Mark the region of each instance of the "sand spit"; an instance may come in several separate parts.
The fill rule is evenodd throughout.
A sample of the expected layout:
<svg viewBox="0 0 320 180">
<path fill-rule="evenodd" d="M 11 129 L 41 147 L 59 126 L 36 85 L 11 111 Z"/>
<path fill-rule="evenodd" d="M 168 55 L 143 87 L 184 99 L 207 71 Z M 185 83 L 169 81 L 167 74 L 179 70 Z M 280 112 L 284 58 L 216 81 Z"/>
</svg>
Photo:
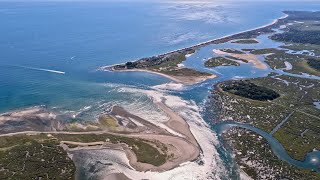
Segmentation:
<svg viewBox="0 0 320 180">
<path fill-rule="evenodd" d="M 267 69 L 267 65 L 260 61 L 259 59 L 256 55 L 248 53 L 240 54 L 234 53 L 230 53 L 222 51 L 218 49 L 214 49 L 213 52 L 218 55 L 229 56 L 231 56 L 238 59 L 242 59 L 246 60 L 250 63 L 254 65 L 253 66 L 259 69 Z"/>
<path fill-rule="evenodd" d="M 200 83 L 210 79 L 216 78 L 217 76 L 213 74 L 214 75 L 208 76 L 177 76 L 169 75 L 159 72 L 149 70 L 141 69 L 127 69 L 123 70 L 116 70 L 111 72 L 142 72 L 154 74 L 159 75 L 163 77 L 167 78 L 175 82 L 180 83 L 186 85 L 192 85 Z M 101 69 L 107 71 L 109 71 L 105 69 L 111 68 L 109 67 L 103 67 L 99 69 Z"/>
<path fill-rule="evenodd" d="M 161 102 L 156 102 L 160 109 L 165 112 L 165 113 L 170 119 L 164 124 L 176 133 L 173 134 L 168 131 L 157 126 L 137 116 L 133 115 L 126 111 L 122 108 L 118 107 L 113 108 L 112 112 L 123 117 L 129 117 L 133 118 L 150 129 L 152 129 L 153 133 L 143 133 L 143 132 L 126 135 L 121 134 L 121 136 L 134 137 L 145 139 L 152 141 L 156 140 L 166 145 L 168 148 L 167 154 L 172 154 L 174 158 L 169 158 L 167 162 L 162 165 L 158 167 L 148 164 L 137 162 L 136 157 L 132 151 L 128 151 L 128 149 L 124 149 L 130 161 L 130 163 L 136 170 L 141 171 L 154 171 L 161 172 L 169 170 L 174 168 L 185 162 L 192 161 L 196 160 L 200 153 L 200 149 L 197 142 L 190 131 L 186 121 Z M 180 133 L 183 137 L 175 135 Z M 152 130 L 147 130 L 149 132 Z"/>
<path fill-rule="evenodd" d="M 54 130 L 59 129 L 64 125 L 57 120 L 57 116 L 55 113 L 48 111 L 44 108 L 40 106 L 35 106 L 37 107 L 33 107 L 6 113 L 0 114 L 0 134 L 4 134 L 16 132 L 20 131 L 24 131 L 28 130 L 33 131 L 56 131 Z"/>
<path fill-rule="evenodd" d="M 29 108 L 17 111 L 5 113 L 4 114 L 0 114 L 0 123 L 2 123 L 6 121 L 23 119 L 26 118 L 34 118 L 51 119 L 55 119 L 56 117 L 56 115 L 52 113 L 43 111 L 43 108 L 39 107 L 31 107 L 33 108 Z"/>
<path fill-rule="evenodd" d="M 152 86 L 153 89 L 157 90 L 161 90 L 165 91 L 170 90 L 177 91 L 184 90 L 185 88 L 185 86 L 184 85 L 180 83 L 170 82 L 171 83 L 159 84 L 161 85 Z"/>
<path fill-rule="evenodd" d="M 175 168 L 166 171 L 154 173 L 149 171 L 144 173 L 144 177 L 152 179 L 220 179 L 220 177 L 225 177 L 224 173 L 225 171 L 224 167 L 215 147 L 218 143 L 217 137 L 203 120 L 200 114 L 200 108 L 193 102 L 184 100 L 177 96 L 173 96 L 160 91 L 139 89 L 130 87 L 123 87 L 118 90 L 122 92 L 128 92 L 136 94 L 144 94 L 151 98 L 154 103 L 169 117 L 167 122 L 163 122 L 170 128 L 179 131 L 179 133 L 186 135 L 185 142 L 188 142 L 190 147 L 191 142 L 196 143 L 196 148 L 201 150 L 199 156 L 193 161 L 186 161 Z M 142 176 L 137 176 L 136 172 L 128 171 L 124 170 L 123 172 L 130 178 L 135 179 Z M 182 149 L 183 155 L 188 148 Z M 179 116 L 179 118 L 175 118 L 172 114 Z M 174 119 L 175 120 L 170 122 L 170 119 Z M 192 159 L 190 155 L 189 159 Z M 188 154 L 193 155 L 188 152 Z"/>
<path fill-rule="evenodd" d="M 66 141 L 61 142 L 61 146 L 65 148 L 68 152 L 77 165 L 88 169 L 86 170 L 88 173 L 93 165 L 98 167 L 97 171 L 92 176 L 99 175 L 99 179 L 103 179 L 111 176 L 113 180 L 122 177 L 127 177 L 130 179 L 141 179 L 141 177 L 148 179 L 218 179 L 224 171 L 223 166 L 215 147 L 217 140 L 215 135 L 201 118 L 199 107 L 194 102 L 184 100 L 177 96 L 166 94 L 166 91 L 154 89 L 155 90 L 148 90 L 125 86 L 119 86 L 114 89 L 126 93 L 131 93 L 149 98 L 148 104 L 156 107 L 161 111 L 160 115 L 166 117 L 158 117 L 164 120 L 154 122 L 147 117 L 149 114 L 153 116 L 155 109 L 146 109 L 152 112 L 143 112 L 146 116 L 141 117 L 134 115 L 135 111 L 126 110 L 126 105 L 118 104 L 124 108 L 114 106 L 112 110 L 115 116 L 122 116 L 128 119 L 132 118 L 141 125 L 147 129 L 147 131 L 135 132 L 135 131 L 123 133 L 119 132 L 111 132 L 106 130 L 85 132 L 56 131 L 54 130 L 30 131 L 26 128 L 24 131 L 5 134 L 0 135 L 1 137 L 26 134 L 27 135 L 36 135 L 42 133 L 47 134 L 52 137 L 56 134 L 70 134 L 74 135 L 95 134 L 103 134 L 107 133 L 119 136 L 139 138 L 151 141 L 159 141 L 168 147 L 167 153 L 172 154 L 165 164 L 158 167 L 145 163 L 137 162 L 137 158 L 133 151 L 125 144 L 111 144 L 107 141 L 82 143 Z M 13 112 L 14 116 L 39 113 L 39 109 L 27 110 L 20 112 Z M 75 148 L 68 148 L 67 144 L 71 145 L 70 147 L 79 146 Z M 162 128 L 163 125 L 170 129 Z M 78 160 L 81 164 L 77 164 Z M 84 153 L 87 156 L 83 157 Z"/>
<path fill-rule="evenodd" d="M 227 42 L 233 40 L 239 39 L 240 38 L 235 38 L 233 37 L 241 34 L 248 33 L 254 31 L 261 30 L 270 26 L 272 26 L 276 24 L 280 21 L 290 16 L 288 14 L 284 14 L 283 16 L 278 18 L 278 19 L 273 20 L 271 23 L 247 30 L 242 31 L 231 34 L 224 36 L 216 38 L 190 46 L 184 48 L 178 49 L 164 53 L 156 55 L 154 56 L 164 56 L 179 52 L 192 48 L 196 49 L 205 46 L 212 44 L 218 44 L 222 42 Z M 187 55 L 190 57 L 195 53 Z"/>
</svg>

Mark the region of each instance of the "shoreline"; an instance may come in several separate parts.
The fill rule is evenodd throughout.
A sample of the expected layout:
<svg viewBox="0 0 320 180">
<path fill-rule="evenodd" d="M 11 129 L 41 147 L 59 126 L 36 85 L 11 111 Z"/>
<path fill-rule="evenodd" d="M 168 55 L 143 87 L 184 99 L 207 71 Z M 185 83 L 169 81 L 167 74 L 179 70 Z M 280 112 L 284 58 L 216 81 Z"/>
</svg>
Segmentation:
<svg viewBox="0 0 320 180">
<path fill-rule="evenodd" d="M 284 13 L 284 15 L 278 18 L 273 20 L 271 23 L 247 30 L 238 32 L 217 38 L 216 38 L 203 42 L 197 44 L 182 48 L 171 51 L 156 55 L 152 56 L 152 57 L 163 57 L 171 55 L 175 53 L 183 53 L 184 51 L 192 49 L 196 51 L 197 50 L 202 47 L 212 44 L 216 43 L 216 44 L 228 42 L 232 40 L 241 39 L 249 39 L 247 38 L 242 38 L 232 37 L 235 36 L 239 36 L 246 33 L 252 32 L 266 28 L 267 28 L 274 25 L 280 21 L 288 17 L 289 17 L 289 15 Z M 192 85 L 204 82 L 204 81 L 218 77 L 218 75 L 214 74 L 210 76 L 174 76 L 155 71 L 143 69 L 136 68 L 132 69 L 127 69 L 123 68 L 118 70 L 114 69 L 114 66 L 121 65 L 125 64 L 123 63 L 118 63 L 120 64 L 115 64 L 106 66 L 102 66 L 98 68 L 98 70 L 116 72 L 143 72 L 155 74 L 169 79 L 175 82 L 180 83 L 184 85 Z M 264 69 L 265 69 L 264 64 L 257 64 L 257 60 L 254 60 L 250 62 L 252 63 L 259 68 Z M 136 62 L 141 60 L 145 58 L 141 58 L 136 60 L 130 61 L 132 62 Z M 146 57 L 148 58 L 152 58 L 151 57 Z M 257 33 L 260 34 L 260 32 Z"/>
<path fill-rule="evenodd" d="M 120 72 L 142 72 L 154 74 L 167 78 L 177 83 L 179 83 L 185 85 L 192 85 L 196 84 L 201 83 L 207 80 L 216 78 L 218 76 L 214 74 L 213 74 L 210 76 L 189 76 L 191 77 L 185 76 L 173 76 L 169 75 L 159 72 L 143 69 L 133 69 L 115 70 L 107 70 L 104 68 L 108 68 L 111 66 L 100 67 L 103 71 Z"/>
<path fill-rule="evenodd" d="M 264 70 L 268 68 L 266 64 L 265 64 L 261 61 L 260 61 L 256 55 L 248 53 L 243 54 L 231 53 L 226 52 L 222 51 L 219 49 L 213 49 L 213 52 L 218 55 L 226 56 L 226 55 L 234 57 L 234 58 L 243 59 L 247 61 L 251 64 L 258 69 L 260 69 Z"/>
<path fill-rule="evenodd" d="M 193 48 L 197 48 L 210 44 L 215 43 L 215 41 L 220 41 L 225 39 L 230 38 L 233 36 L 242 34 L 243 33 L 247 33 L 251 31 L 255 31 L 261 29 L 266 28 L 275 24 L 280 20 L 282 20 L 288 17 L 289 17 L 289 15 L 284 13 L 284 15 L 276 19 L 275 19 L 271 22 L 270 23 L 246 30 L 237 32 L 227 35 L 212 39 L 207 41 L 201 42 L 196 44 L 170 51 L 154 55 L 148 57 L 154 57 L 170 55 L 170 54 L 182 51 L 188 49 Z M 102 68 L 106 68 L 115 66 L 116 65 L 120 65 L 124 63 L 126 62 L 106 66 L 102 66 Z M 137 61 L 145 57 L 141 57 L 141 58 L 133 60 L 131 61 L 133 62 Z"/>
<path fill-rule="evenodd" d="M 168 121 L 162 123 L 174 132 L 181 134 L 183 136 L 179 136 L 159 126 L 132 114 L 123 109 L 113 109 L 112 111 L 122 117 L 132 118 L 138 121 L 150 130 L 146 131 L 138 132 L 115 132 L 101 129 L 96 131 L 82 131 L 52 130 L 27 130 L 27 129 L 20 131 L 4 133 L 0 133 L 0 137 L 6 137 L 24 135 L 28 136 L 33 135 L 46 134 L 49 138 L 49 136 L 62 134 L 65 135 L 103 135 L 107 134 L 117 136 L 131 138 L 138 138 L 142 140 L 146 140 L 152 142 L 161 142 L 168 148 L 166 153 L 167 153 L 173 156 L 167 159 L 165 163 L 159 166 L 156 166 L 151 164 L 138 161 L 138 158 L 134 151 L 122 144 L 114 144 L 104 141 L 99 141 L 85 142 L 64 140 L 60 141 L 60 145 L 66 144 L 67 145 L 75 145 L 79 147 L 73 148 L 66 147 L 64 148 L 67 152 L 75 150 L 84 150 L 92 148 L 99 149 L 107 147 L 110 149 L 119 150 L 126 154 L 130 164 L 136 171 L 143 172 L 149 171 L 156 172 L 164 172 L 175 168 L 184 163 L 195 161 L 199 156 L 202 151 L 197 141 L 191 131 L 189 126 L 186 121 L 163 102 L 151 98 L 154 104 L 169 117 Z M 29 112 L 33 113 L 33 109 L 28 109 Z M 21 115 L 29 115 L 24 113 Z M 149 132 L 154 131 L 153 134 Z M 15 113 L 20 113 L 19 111 Z"/>
<path fill-rule="evenodd" d="M 251 31 L 255 31 L 261 29 L 271 26 L 275 24 L 280 20 L 282 20 L 288 17 L 289 16 L 288 14 L 284 14 L 284 15 L 278 18 L 273 20 L 272 22 L 265 25 L 259 26 L 258 27 L 247 30 L 242 31 L 234 33 L 220 37 L 216 38 L 206 41 L 193 45 L 186 47 L 178 49 L 171 51 L 156 55 L 154 56 L 158 56 L 167 55 L 181 51 L 192 48 L 196 48 L 207 45 L 213 43 L 215 43 L 215 41 L 223 40 L 227 38 L 231 38 L 233 36 L 238 35 L 243 33 L 247 33 Z M 137 61 L 136 59 L 135 61 Z"/>
</svg>

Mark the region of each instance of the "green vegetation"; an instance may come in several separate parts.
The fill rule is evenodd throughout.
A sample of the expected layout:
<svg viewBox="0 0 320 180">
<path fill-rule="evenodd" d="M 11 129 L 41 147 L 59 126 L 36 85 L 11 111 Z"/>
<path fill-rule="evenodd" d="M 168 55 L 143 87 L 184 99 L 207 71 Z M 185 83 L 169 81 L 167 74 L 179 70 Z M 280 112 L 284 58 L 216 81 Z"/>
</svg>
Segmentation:
<svg viewBox="0 0 320 180">
<path fill-rule="evenodd" d="M 63 134 L 58 134 L 54 136 L 60 141 L 67 141 L 82 142 L 87 143 L 91 142 L 104 141 L 108 140 L 110 142 L 114 144 L 123 143 L 127 144 L 132 150 L 136 155 L 137 157 L 138 162 L 141 162 L 151 164 L 155 166 L 159 166 L 165 163 L 167 157 L 166 152 L 161 152 L 155 147 L 159 146 L 159 142 L 155 143 L 137 138 L 132 138 L 107 134 L 81 134 L 77 135 Z M 158 149 L 162 149 L 164 148 L 160 148 Z M 164 145 L 160 146 L 163 147 Z"/>
<path fill-rule="evenodd" d="M 80 125 L 77 123 L 71 123 L 67 125 L 65 129 L 71 131 L 77 132 L 82 131 L 84 131 L 84 129 L 78 126 Z"/>
<path fill-rule="evenodd" d="M 160 63 L 149 65 L 147 69 L 166 69 L 176 67 L 178 67 L 176 66 L 186 60 L 185 55 L 186 54 L 173 54 L 173 55 L 166 57 L 160 62 L 162 63 Z"/>
<path fill-rule="evenodd" d="M 290 23 L 293 25 L 287 25 L 287 26 L 284 33 L 275 34 L 271 36 L 271 39 L 283 42 L 294 43 L 309 44 L 313 44 L 320 45 L 320 23 L 318 22 L 320 18 L 320 12 L 292 12 L 288 11 L 285 13 L 289 13 L 289 17 L 285 20 L 286 23 Z"/>
<path fill-rule="evenodd" d="M 287 45 L 281 47 L 286 48 L 295 51 L 301 51 L 305 50 L 310 52 L 302 52 L 302 54 L 290 54 L 285 52 L 285 50 L 271 49 L 267 49 L 251 50 L 250 52 L 254 54 L 263 54 L 274 53 L 266 58 L 266 62 L 273 68 L 284 68 L 284 61 L 287 61 L 292 64 L 293 68 L 290 70 L 285 70 L 285 71 L 298 74 L 305 73 L 318 76 L 320 75 L 320 59 L 316 58 L 310 58 L 309 53 L 316 55 L 320 55 L 320 25 L 319 20 L 320 16 L 320 12 L 292 12 L 288 11 L 289 17 L 284 20 L 283 24 L 286 24 L 285 32 L 276 34 L 270 37 L 271 39 L 291 44 Z"/>
<path fill-rule="evenodd" d="M 190 76 L 192 77 L 205 76 L 211 76 L 212 74 L 204 72 L 200 72 L 196 70 L 188 68 L 178 68 L 180 69 L 172 68 L 174 69 L 169 69 L 157 71 L 159 72 L 170 75 L 175 76 L 188 76 L 186 77 Z"/>
<path fill-rule="evenodd" d="M 306 79 L 283 75 L 279 76 L 273 74 L 267 77 L 263 78 L 258 78 L 250 80 L 252 82 L 260 86 L 264 86 L 265 87 L 273 90 L 281 94 L 281 96 L 269 103 L 277 104 L 284 107 L 290 108 L 292 113 L 293 110 L 297 111 L 301 111 L 311 115 L 320 117 L 320 111 L 313 106 L 314 99 L 318 99 L 320 96 L 319 87 L 320 89 L 320 82 L 316 80 Z"/>
<path fill-rule="evenodd" d="M 292 73 L 297 74 L 305 73 L 313 75 L 320 75 L 320 71 L 316 70 L 317 65 L 316 65 L 318 61 L 320 61 L 318 58 L 312 58 L 308 56 L 300 54 L 290 54 L 285 51 L 286 50 L 268 49 L 259 49 L 255 50 L 251 50 L 250 53 L 255 54 L 269 54 L 267 57 L 266 55 L 265 62 L 273 69 L 287 68 L 284 62 L 288 62 L 292 65 L 292 69 L 288 70 L 284 70 L 284 71 Z M 315 67 L 311 67 L 311 63 L 313 66 Z"/>
<path fill-rule="evenodd" d="M 168 54 L 156 56 L 145 58 L 143 58 L 137 61 L 131 62 L 126 62 L 125 64 L 119 65 L 115 65 L 113 68 L 117 70 L 128 69 L 133 69 L 137 68 L 144 69 L 154 68 L 157 69 L 163 67 L 163 68 L 168 67 L 176 67 L 178 63 L 179 64 L 182 63 L 187 58 L 185 57 L 187 54 L 191 54 L 195 52 L 195 50 L 191 48 L 187 49 L 185 49 L 180 51 Z"/>
<path fill-rule="evenodd" d="M 118 127 L 118 123 L 117 119 L 116 119 L 109 115 L 103 115 L 101 116 L 100 116 L 98 120 L 99 120 L 99 122 L 102 126 L 108 128 L 112 128 L 110 129 Z"/>
<path fill-rule="evenodd" d="M 290 109 L 277 104 L 273 104 L 269 102 L 265 101 L 259 101 L 253 100 L 222 91 L 214 91 L 214 102 L 213 104 L 216 108 L 215 116 L 217 116 L 217 119 L 228 120 L 234 120 L 243 123 L 248 123 L 253 125 L 267 132 L 271 132 L 273 128 L 283 120 L 290 113 Z"/>
<path fill-rule="evenodd" d="M 206 67 L 210 67 L 225 66 L 237 66 L 241 65 L 239 63 L 228 59 L 224 57 L 216 57 L 212 58 L 208 60 L 204 63 Z"/>
<path fill-rule="evenodd" d="M 281 34 L 276 34 L 270 37 L 274 40 L 285 42 L 302 43 L 307 43 L 320 45 L 320 30 L 314 31 L 302 31 L 291 29 L 289 31 Z"/>
<path fill-rule="evenodd" d="M 2 169 L 0 172 L 0 179 L 40 179 L 38 178 L 47 179 L 74 179 L 75 167 L 74 163 L 68 156 L 66 151 L 59 145 L 61 141 L 69 141 L 89 143 L 89 142 L 108 141 L 115 144 L 122 143 L 127 144 L 136 155 L 138 162 L 148 163 L 155 166 L 159 166 L 165 163 L 168 156 L 166 154 L 166 146 L 159 142 L 148 141 L 137 138 L 132 138 L 107 134 L 55 134 L 48 136 L 45 134 L 41 134 L 37 135 L 19 135 L 4 137 L 0 137 L 0 166 Z M 70 146 L 70 148 L 77 147 L 74 145 Z"/>
<path fill-rule="evenodd" d="M 196 70 L 188 68 L 178 68 L 178 64 L 182 63 L 186 58 L 185 59 L 185 54 L 179 54 L 173 54 L 165 58 L 161 63 L 152 65 L 153 66 L 148 66 L 148 70 L 154 71 L 170 75 L 175 76 L 210 76 L 211 74 L 203 72 L 200 72 Z"/>
<path fill-rule="evenodd" d="M 286 52 L 283 50 L 281 50 L 273 48 L 267 48 L 265 49 L 245 49 L 243 50 L 247 50 L 252 54 L 259 55 L 266 54 L 270 54 L 275 53 Z"/>
<path fill-rule="evenodd" d="M 270 146 L 264 138 L 254 132 L 240 128 L 235 128 L 223 134 L 223 138 L 228 142 L 229 146 L 234 150 L 235 158 L 242 170 L 244 170 L 251 178 L 256 179 L 264 179 L 266 176 L 270 179 L 302 179 L 306 180 L 313 179 L 320 179 L 320 174 L 316 172 L 310 170 L 297 168 L 291 165 L 284 161 L 279 160 L 272 151 Z M 286 143 L 290 144 L 291 140 Z M 261 173 L 266 172 L 267 174 Z"/>
<path fill-rule="evenodd" d="M 273 136 L 278 139 L 285 148 L 290 156 L 298 160 L 304 160 L 306 154 L 314 149 L 320 149 L 320 118 L 318 117 L 301 112 L 295 112 L 288 120 Z"/>
<path fill-rule="evenodd" d="M 188 48 L 180 51 L 164 55 L 156 56 L 148 58 L 144 58 L 134 62 L 128 62 L 122 65 L 117 65 L 113 67 L 115 70 L 134 69 L 143 69 L 157 72 L 174 76 L 210 76 L 213 74 L 202 72 L 200 72 L 196 70 L 188 68 L 179 67 L 177 66 L 187 59 L 186 58 L 185 55 L 194 53 L 196 51 L 192 48 Z"/>
<path fill-rule="evenodd" d="M 310 44 L 303 44 L 295 43 L 291 43 L 288 45 L 281 46 L 281 48 L 290 49 L 288 50 L 297 51 L 306 50 L 314 53 L 316 57 L 320 55 L 320 45 Z"/>
<path fill-rule="evenodd" d="M 255 44 L 259 43 L 257 40 L 253 39 L 243 39 L 241 40 L 237 40 L 232 42 L 232 43 L 243 44 Z"/>
<path fill-rule="evenodd" d="M 298 160 L 304 160 L 307 153 L 316 150 L 320 150 L 320 111 L 314 107 L 313 102 L 319 99 L 320 95 L 320 82 L 316 80 L 306 79 L 276 74 L 272 73 L 268 77 L 251 79 L 246 87 L 241 86 L 224 89 L 222 85 L 215 88 L 218 90 L 213 92 L 214 105 L 215 109 L 214 114 L 216 119 L 227 120 L 233 120 L 238 122 L 251 124 L 267 132 L 276 131 L 273 135 L 284 147 L 291 157 Z M 275 27 L 279 27 L 279 25 L 286 25 L 285 33 L 273 35 L 272 39 L 288 43 L 289 45 L 282 47 L 296 51 L 309 50 L 300 54 L 289 54 L 286 50 L 269 48 L 265 49 L 242 49 L 253 54 L 268 54 L 266 61 L 272 69 L 286 68 L 285 61 L 291 64 L 292 68 L 283 69 L 284 71 L 297 74 L 306 73 L 319 76 L 320 59 L 315 56 L 320 56 L 320 12 L 285 12 L 290 16 L 277 22 Z M 258 135 L 248 130 L 235 128 L 227 133 L 224 137 L 228 142 L 234 151 L 238 163 L 245 172 L 255 179 L 261 179 L 265 178 L 274 179 L 320 179 L 320 174 L 306 169 L 300 169 L 292 166 L 278 159 L 272 152 L 270 147 L 264 139 Z M 259 101 L 248 99 L 261 90 L 248 90 L 257 88 L 254 85 L 271 90 L 281 96 L 276 98 L 271 101 Z M 286 118 L 286 122 L 278 129 L 273 129 Z M 311 57 L 314 53 L 315 57 Z"/>
<path fill-rule="evenodd" d="M 287 151 L 294 159 L 303 160 L 306 154 L 314 149 L 320 149 L 320 134 L 319 130 L 320 126 L 320 111 L 314 107 L 313 102 L 320 97 L 320 82 L 315 80 L 306 79 L 287 76 L 281 76 L 273 74 L 268 77 L 252 79 L 249 81 L 255 84 L 273 90 L 282 96 L 272 101 L 265 102 L 254 101 L 229 93 L 223 92 L 215 92 L 219 96 L 219 100 L 223 105 L 221 108 L 221 119 L 228 117 L 245 123 L 250 123 L 268 132 L 271 132 L 271 130 L 291 113 L 294 112 L 282 126 L 275 132 L 274 137 L 280 141 Z"/>
<path fill-rule="evenodd" d="M 315 70 L 320 71 L 320 60 L 319 59 L 309 58 L 308 58 L 307 62 L 308 60 L 308 65 L 315 69 Z"/>
<path fill-rule="evenodd" d="M 234 49 L 219 49 L 222 51 L 227 53 L 236 54 L 244 54 L 244 52 Z"/>
<path fill-rule="evenodd" d="M 94 124 L 89 124 L 91 123 L 86 124 L 82 124 L 75 122 L 73 122 L 69 124 L 64 127 L 65 132 L 66 131 L 79 132 L 92 131 L 96 131 L 101 130 L 98 125 Z"/>
<path fill-rule="evenodd" d="M 248 63 L 248 60 L 235 57 L 231 56 L 227 56 L 229 55 L 225 56 L 226 58 L 231 59 L 237 61 L 241 61 L 245 63 Z"/>
<path fill-rule="evenodd" d="M 266 88 L 262 86 L 259 86 L 249 81 L 233 81 L 229 82 L 221 84 L 221 87 L 223 90 L 236 95 L 247 98 L 255 100 L 263 101 L 272 100 L 278 98 L 280 95 L 276 92 L 270 89 Z"/>
<path fill-rule="evenodd" d="M 23 136 L 1 137 L 0 140 L 0 146 L 2 150 L 0 153 L 0 166 L 2 169 L 0 172 L 0 179 L 74 179 L 75 166 L 71 159 L 67 155 L 63 148 L 58 145 L 57 141 L 49 140 L 46 136 L 40 135 L 35 139 L 31 136 Z M 4 148 L 8 148 L 7 150 L 3 150 Z M 44 139 L 39 138 L 43 137 Z"/>
<path fill-rule="evenodd" d="M 310 44 L 320 45 L 320 23 L 315 21 L 309 20 L 305 20 L 301 22 L 303 23 L 299 23 L 292 21 L 293 25 L 287 26 L 286 31 L 283 33 L 275 34 L 270 37 L 271 39 L 283 42 L 293 43 Z"/>
</svg>

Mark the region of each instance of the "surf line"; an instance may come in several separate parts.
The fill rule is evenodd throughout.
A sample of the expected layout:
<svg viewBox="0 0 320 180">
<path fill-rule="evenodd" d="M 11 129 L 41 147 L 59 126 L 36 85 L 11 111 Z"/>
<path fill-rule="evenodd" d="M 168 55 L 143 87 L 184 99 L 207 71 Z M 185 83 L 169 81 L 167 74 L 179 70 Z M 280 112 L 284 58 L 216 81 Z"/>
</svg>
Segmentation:
<svg viewBox="0 0 320 180">
<path fill-rule="evenodd" d="M 54 70 L 41 68 L 30 67 L 26 66 L 17 66 L 19 67 L 27 69 L 35 70 L 40 71 L 44 71 L 53 73 L 62 74 L 67 74 L 65 72 L 61 71 Z"/>
</svg>

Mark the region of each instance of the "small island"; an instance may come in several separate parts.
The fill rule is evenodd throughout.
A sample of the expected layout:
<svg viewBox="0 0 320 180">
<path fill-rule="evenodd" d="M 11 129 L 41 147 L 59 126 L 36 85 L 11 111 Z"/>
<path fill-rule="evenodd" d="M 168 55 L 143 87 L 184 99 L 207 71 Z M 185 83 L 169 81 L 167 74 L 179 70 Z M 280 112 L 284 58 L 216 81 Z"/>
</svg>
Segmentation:
<svg viewBox="0 0 320 180">
<path fill-rule="evenodd" d="M 233 41 L 230 43 L 241 44 L 255 44 L 260 43 L 256 40 L 254 39 L 243 39 L 239 40 Z"/>
<path fill-rule="evenodd" d="M 118 65 L 103 67 L 99 69 L 104 70 L 118 72 L 132 72 L 136 71 L 147 72 L 157 74 L 163 76 L 172 80 L 179 83 L 190 85 L 202 82 L 208 79 L 216 78 L 216 75 L 205 72 L 201 72 L 193 69 L 184 67 L 183 62 L 187 57 L 191 55 L 195 52 L 194 48 L 187 48 L 182 50 L 162 55 L 146 58 L 141 59 L 139 60 Z"/>
<path fill-rule="evenodd" d="M 211 58 L 205 61 L 204 65 L 206 66 L 204 67 L 210 67 L 227 66 L 240 66 L 240 63 L 237 62 L 233 60 L 231 60 L 225 57 L 213 57 L 215 58 Z"/>
</svg>

